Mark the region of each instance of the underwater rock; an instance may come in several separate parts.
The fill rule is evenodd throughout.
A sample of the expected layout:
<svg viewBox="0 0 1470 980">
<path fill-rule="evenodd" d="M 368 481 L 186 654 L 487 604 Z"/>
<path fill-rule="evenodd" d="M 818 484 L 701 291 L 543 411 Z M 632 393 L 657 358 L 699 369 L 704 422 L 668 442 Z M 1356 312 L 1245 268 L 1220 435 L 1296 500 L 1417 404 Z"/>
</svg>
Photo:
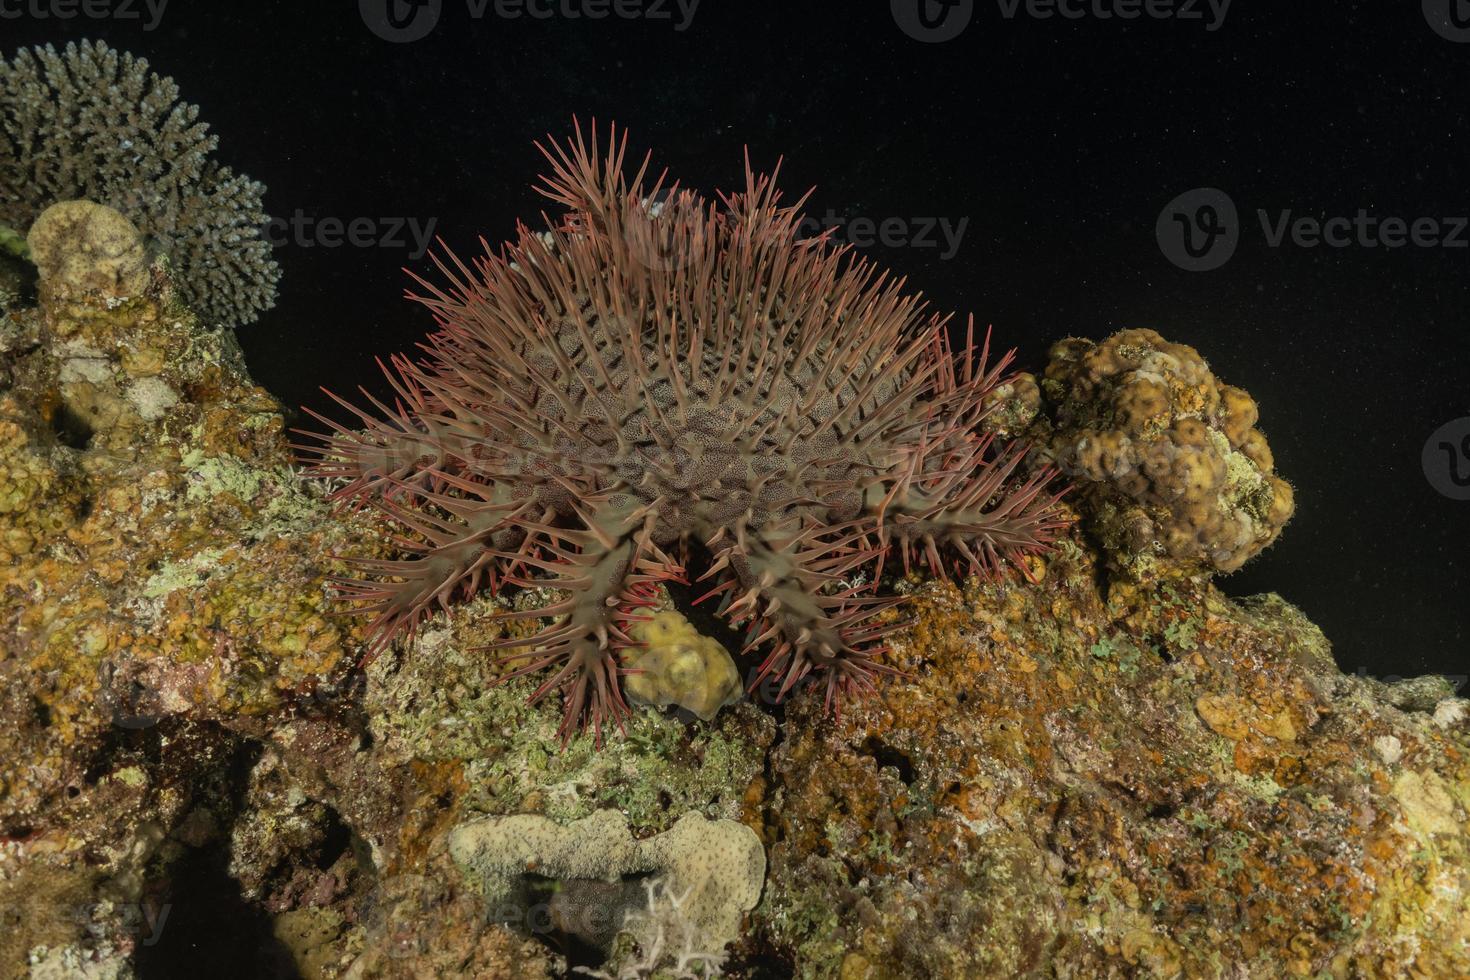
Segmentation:
<svg viewBox="0 0 1470 980">
<path fill-rule="evenodd" d="M 1204 583 L 1104 598 L 1096 588 L 1098 559 L 1078 546 L 1063 546 L 1039 588 L 1017 581 L 959 588 L 927 582 L 916 590 L 918 626 L 897 643 L 911 678 L 847 715 L 835 736 L 818 731 L 810 703 L 793 704 L 763 792 L 762 831 L 772 865 L 759 923 L 769 944 L 786 950 L 798 976 L 1020 976 L 1064 970 L 1083 977 L 1462 976 L 1470 962 L 1470 724 L 1440 729 L 1429 715 L 1386 707 L 1375 682 L 1338 673 L 1325 639 L 1297 610 L 1273 595 L 1235 603 Z M 1445 693 L 1442 711 L 1466 703 Z"/>
<path fill-rule="evenodd" d="M 510 897 L 516 880 L 529 872 L 556 879 L 612 882 L 625 877 L 652 874 L 661 879 L 661 888 L 677 898 L 677 907 L 689 932 L 693 947 L 714 957 L 740 936 L 742 915 L 755 907 L 761 892 L 767 862 L 758 837 L 750 828 L 734 820 L 708 821 L 696 811 L 682 815 L 668 831 L 643 840 L 634 840 L 625 819 L 612 810 L 600 810 L 565 827 L 543 817 L 526 815 L 481 819 L 456 828 L 449 835 L 449 851 L 456 862 L 479 881 L 486 901 L 493 908 Z M 631 909 L 605 904 L 593 910 L 611 919 L 612 933 Z M 652 934 L 634 937 L 647 948 Z"/>
<path fill-rule="evenodd" d="M 1196 349 L 1169 342 L 1153 330 L 1124 330 L 1099 343 L 1075 338 L 1054 344 L 1040 387 L 1041 413 L 1035 436 L 1076 487 L 1071 499 L 1083 515 L 1088 529 L 1117 567 L 1135 577 L 1236 570 L 1276 539 L 1294 510 L 1293 488 L 1276 474 L 1270 447 L 1256 426 L 1258 407 L 1245 391 L 1219 382 Z"/>
<path fill-rule="evenodd" d="M 663 708 L 675 704 L 705 721 L 710 721 L 721 708 L 739 700 L 743 693 L 739 671 L 729 653 L 718 641 L 702 635 L 676 610 L 660 610 L 649 621 L 636 624 L 631 632 L 640 645 L 626 661 L 626 667 L 641 672 L 628 675 L 623 687 L 631 702 Z"/>
<path fill-rule="evenodd" d="M 559 932 L 528 916 L 537 894 L 511 916 L 489 906 L 471 878 L 519 885 L 533 846 L 497 847 L 515 826 L 600 844 L 540 865 L 559 923 L 623 908 L 622 933 L 584 965 L 617 976 L 652 962 L 723 954 L 726 975 L 824 977 L 1075 975 L 1444 977 L 1470 975 L 1470 711 L 1442 678 L 1391 683 L 1341 674 L 1322 633 L 1282 598 L 1228 599 L 1204 575 L 1107 582 L 1095 534 L 1074 530 L 1020 573 L 962 587 L 913 576 L 884 585 L 910 597 L 887 661 L 906 672 L 829 720 L 818 689 L 798 688 L 780 714 L 747 697 L 705 721 L 640 710 L 601 748 L 581 734 L 559 749 L 557 706 L 525 703 L 534 686 L 481 648 L 538 624 L 505 617 L 560 602 L 553 586 L 478 598 L 425 620 L 412 644 L 396 644 L 359 669 L 367 640 L 359 621 L 330 616 L 337 553 L 393 555 L 389 525 L 369 512 L 340 514 L 295 470 L 279 404 L 251 382 L 231 341 L 160 296 L 61 299 L 45 292 L 47 309 L 9 309 L 0 323 L 0 755 L 0 976 L 201 974 L 201 934 L 245 972 L 265 975 L 267 950 L 307 977 L 560 977 L 574 964 Z M 1220 435 L 1253 444 L 1221 395 Z M 666 888 L 677 881 L 730 884 L 725 896 Z M 551 873 L 592 875 L 564 889 Z M 587 935 L 608 943 L 612 917 Z M 1122 397 L 1114 373 L 1098 389 Z"/>
</svg>

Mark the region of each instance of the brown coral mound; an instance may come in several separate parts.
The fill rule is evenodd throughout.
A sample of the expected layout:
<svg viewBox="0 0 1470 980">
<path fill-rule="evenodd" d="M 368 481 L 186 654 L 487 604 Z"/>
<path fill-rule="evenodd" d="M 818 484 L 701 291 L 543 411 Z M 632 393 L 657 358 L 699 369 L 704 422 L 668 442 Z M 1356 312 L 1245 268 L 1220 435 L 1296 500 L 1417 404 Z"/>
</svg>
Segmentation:
<svg viewBox="0 0 1470 980">
<path fill-rule="evenodd" d="M 111 208 L 88 201 L 66 201 L 51 206 L 33 223 L 27 240 L 31 255 L 47 288 L 62 295 L 97 293 L 114 297 L 129 297 L 143 293 L 149 285 L 149 264 L 143 236 L 127 218 Z"/>
<path fill-rule="evenodd" d="M 1079 480 L 1079 506 L 1108 554 L 1139 575 L 1156 566 L 1186 570 L 1234 571 L 1274 541 L 1294 511 L 1292 487 L 1274 473 L 1274 458 L 1263 434 L 1255 427 L 1259 415 L 1255 401 L 1244 390 L 1220 382 L 1195 348 L 1166 340 L 1153 330 L 1131 328 L 1099 342 L 1073 338 L 1054 344 L 1041 387 L 1051 428 L 1050 451 L 1063 471 Z"/>
<path fill-rule="evenodd" d="M 512 618 L 558 617 L 535 637 L 507 640 L 500 647 L 530 646 L 514 675 L 553 669 L 533 698 L 564 690 L 564 733 L 624 717 L 617 647 L 630 643 L 626 624 L 658 583 L 681 578 L 692 540 L 705 545 L 725 617 L 749 626 L 748 647 L 772 644 L 756 678 L 780 677 L 779 698 L 811 674 L 824 679 L 827 702 L 870 685 L 892 623 L 874 618 L 896 602 L 846 578 L 888 556 L 985 573 L 1047 545 L 1061 525 L 1044 471 L 1013 481 L 1025 449 L 978 435 L 986 395 L 1003 380 L 1010 355 L 988 365 L 988 345 L 951 349 L 944 323 L 898 280 L 822 240 L 801 240 L 799 206 L 783 207 L 773 179 L 746 170 L 745 190 L 710 201 L 658 179 L 646 188 L 647 158 L 630 181 L 624 174 L 626 139 L 613 134 L 605 155 L 579 129 L 572 141 L 543 150 L 552 167 L 539 190 L 568 211 L 546 234 L 520 227 L 518 241 L 467 266 L 452 255 L 437 262 L 447 285 L 422 284 L 439 325 L 418 362 L 397 355 L 389 374 L 400 401 L 357 413 L 366 431 L 334 426 L 314 473 L 347 480 L 337 499 L 382 508 L 403 530 L 402 560 L 359 562 L 365 577 L 343 586 L 375 619 L 378 646 L 411 628 L 427 609 L 487 585 L 552 586 L 568 595 L 547 609 L 511 613 Z"/>
</svg>

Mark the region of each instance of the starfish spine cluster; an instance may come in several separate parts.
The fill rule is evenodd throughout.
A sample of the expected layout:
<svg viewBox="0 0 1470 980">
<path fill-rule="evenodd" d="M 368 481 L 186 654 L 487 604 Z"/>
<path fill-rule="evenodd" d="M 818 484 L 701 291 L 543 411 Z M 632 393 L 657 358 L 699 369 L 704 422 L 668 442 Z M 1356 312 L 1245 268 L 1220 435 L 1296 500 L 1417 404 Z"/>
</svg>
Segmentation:
<svg viewBox="0 0 1470 980">
<path fill-rule="evenodd" d="M 356 561 L 358 575 L 338 587 L 373 619 L 374 651 L 412 630 L 430 612 L 488 587 L 552 587 L 565 596 L 549 607 L 505 614 L 552 621 L 539 632 L 494 644 L 517 676 L 546 672 L 532 701 L 560 692 L 566 709 L 560 736 L 621 723 L 628 711 L 620 690 L 630 623 L 697 559 L 725 618 L 747 628 L 747 648 L 766 652 L 752 686 L 777 678 L 779 698 L 810 678 L 822 683 L 829 707 L 897 670 L 883 662 L 884 639 L 901 625 L 879 614 L 901 600 L 876 592 L 885 561 L 985 576 L 1046 548 L 1063 526 L 1047 469 L 1023 472 L 1024 446 L 981 434 L 990 395 L 1006 380 L 1011 354 L 989 361 L 989 337 L 977 345 L 972 320 L 962 345 L 949 341 L 947 318 L 927 313 L 920 295 L 847 248 L 801 234 L 801 202 L 784 205 L 774 179 L 745 167 L 744 190 L 709 199 L 649 174 L 649 158 L 626 176 L 627 135 L 601 146 L 594 132 L 539 146 L 551 166 L 537 189 L 565 211 L 541 232 L 520 225 L 514 241 L 467 264 L 449 252 L 435 258 L 439 275 L 409 295 L 433 312 L 437 325 L 417 358 L 397 354 L 384 369 L 397 396 L 391 405 L 370 396 L 365 410 L 340 399 L 355 421 L 328 425 L 313 472 L 338 481 L 337 500 L 379 508 L 399 530 L 400 558 Z"/>
</svg>

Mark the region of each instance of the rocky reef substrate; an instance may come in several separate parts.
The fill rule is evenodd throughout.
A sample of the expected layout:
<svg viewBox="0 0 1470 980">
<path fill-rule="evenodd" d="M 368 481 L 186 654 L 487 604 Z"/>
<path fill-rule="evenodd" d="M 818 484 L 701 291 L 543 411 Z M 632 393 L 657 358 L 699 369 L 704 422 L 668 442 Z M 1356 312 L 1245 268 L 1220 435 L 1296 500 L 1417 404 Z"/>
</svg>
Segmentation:
<svg viewBox="0 0 1470 980">
<path fill-rule="evenodd" d="M 1282 597 L 1226 598 L 1208 575 L 1279 530 L 1282 493 L 1240 394 L 1218 399 L 1216 423 L 1183 427 L 1211 451 L 1204 479 L 1193 463 L 1078 496 L 1082 519 L 1054 553 L 992 583 L 891 582 L 911 597 L 892 658 L 908 674 L 832 719 L 803 691 L 778 708 L 758 692 L 726 706 L 731 665 L 684 625 L 659 633 L 687 646 L 652 659 L 713 675 L 658 683 L 623 735 L 557 745 L 557 705 L 526 706 L 531 681 L 496 684 L 502 668 L 477 648 L 506 635 L 499 611 L 548 602 L 533 590 L 465 605 L 363 667 L 361 622 L 339 614 L 327 583 L 339 552 L 391 549 L 371 514 L 332 514 L 320 488 L 299 479 L 279 404 L 251 381 L 229 335 L 208 331 L 169 298 L 165 274 L 131 267 L 99 284 L 92 267 L 41 282 L 38 307 L 9 296 L 0 324 L 0 976 L 558 977 L 578 968 L 607 976 L 1002 977 L 1449 977 L 1470 975 L 1470 707 L 1437 677 L 1388 684 L 1340 673 L 1322 633 Z M 1111 346 L 1098 389 L 1120 402 L 1130 349 L 1149 359 L 1159 417 L 1177 420 L 1203 366 L 1153 334 Z M 1104 471 L 1128 452 L 1108 443 L 1108 459 L 1056 444 L 1086 413 L 1074 367 L 1018 417 L 1059 458 Z M 1170 472 L 1234 495 L 1169 509 L 1156 494 Z M 1151 416 L 1140 408 L 1112 429 L 1138 444 Z M 1194 373 L 1158 367 L 1171 351 Z"/>
</svg>

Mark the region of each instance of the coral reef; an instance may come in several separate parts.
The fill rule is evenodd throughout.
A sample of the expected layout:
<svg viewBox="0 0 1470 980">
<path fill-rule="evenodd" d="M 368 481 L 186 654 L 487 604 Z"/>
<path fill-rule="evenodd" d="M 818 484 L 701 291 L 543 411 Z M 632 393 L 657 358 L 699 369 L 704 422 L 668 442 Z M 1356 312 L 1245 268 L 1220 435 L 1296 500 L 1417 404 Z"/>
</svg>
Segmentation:
<svg viewBox="0 0 1470 980">
<path fill-rule="evenodd" d="M 563 598 L 555 585 L 477 599 L 425 619 L 414 644 L 395 644 L 358 669 L 370 639 L 361 620 L 331 615 L 329 579 L 347 569 L 329 555 L 349 548 L 392 554 L 393 521 L 373 511 L 332 514 L 322 487 L 294 469 L 278 403 L 251 382 L 229 340 L 152 290 L 121 300 L 41 286 L 44 308 L 10 308 L 0 324 L 0 755 L 0 976 L 226 976 L 370 978 L 696 975 L 880 978 L 897 976 L 1450 977 L 1470 975 L 1470 705 L 1442 678 L 1385 682 L 1341 674 L 1320 631 L 1276 595 L 1230 600 L 1204 575 L 1107 578 L 1095 538 L 1078 527 L 1020 570 L 960 584 L 913 574 L 884 583 L 909 598 L 912 620 L 888 640 L 902 676 L 831 721 L 819 689 L 798 690 L 780 709 L 747 697 L 706 721 L 648 708 L 629 713 L 626 736 L 598 750 L 585 734 L 556 749 L 561 713 L 478 648 L 532 630 Z M 1004 396 L 1025 402 L 1020 378 Z"/>
<path fill-rule="evenodd" d="M 1469 727 L 1460 719 L 1465 703 L 1442 690 L 1433 712 L 1400 712 L 1385 684 L 1339 674 L 1323 636 L 1297 611 L 1274 595 L 1233 603 L 1208 585 L 1100 597 L 1094 556 L 1068 545 L 1049 564 L 1041 587 L 923 585 L 919 626 L 896 644 L 915 674 L 879 704 L 858 706 L 831 735 L 798 724 L 774 754 L 760 822 L 772 865 L 762 926 L 806 976 L 1013 976 L 1058 972 L 1086 977 L 1462 976 L 1470 962 Z M 1390 762 L 1372 745 L 1389 738 L 1397 747 Z"/>
<path fill-rule="evenodd" d="M 1041 382 L 1027 376 L 996 395 L 1000 426 L 1035 437 L 1062 471 L 1076 482 L 1075 506 L 1116 569 L 1140 577 L 1235 570 L 1275 540 L 1294 511 L 1291 485 L 1275 474 L 1271 450 L 1257 426 L 1258 408 L 1246 391 L 1219 382 L 1196 349 L 1167 341 L 1155 331 L 1131 328 L 1097 342 L 1073 338 L 1054 344 Z"/>
<path fill-rule="evenodd" d="M 451 255 L 437 261 L 444 285 L 420 281 L 439 328 L 423 346 L 427 359 L 393 358 L 388 376 L 400 400 L 363 411 L 323 436 L 316 476 L 345 481 L 333 499 L 386 513 L 409 546 L 402 560 L 363 560 L 343 591 L 372 621 L 377 647 L 411 632 L 427 611 L 504 583 L 534 588 L 553 583 L 568 592 L 544 631 L 503 641 L 520 673 L 551 672 L 532 697 L 561 691 L 565 707 L 563 734 L 625 721 L 619 650 L 653 586 L 681 580 L 695 547 L 711 553 L 700 581 L 713 578 L 725 618 L 748 627 L 747 650 L 767 645 L 755 682 L 779 677 L 778 698 L 808 679 L 824 687 L 826 704 L 871 689 L 875 675 L 893 672 L 881 659 L 895 601 L 851 581 L 885 563 L 925 562 L 933 573 L 988 574 L 1046 548 L 1062 527 L 1045 468 L 1013 481 L 1025 449 L 979 435 L 987 397 L 1004 377 L 1011 355 L 989 364 L 988 344 L 951 349 L 942 319 L 851 250 L 801 238 L 799 206 L 783 206 L 774 179 L 747 170 L 744 190 L 711 202 L 683 189 L 661 202 L 662 181 L 646 186 L 647 158 L 630 179 L 623 169 L 628 140 L 610 132 L 605 156 L 578 128 L 572 140 L 542 149 L 551 167 L 540 191 L 568 211 L 543 234 L 522 226 L 517 241 L 468 265 Z"/>
<path fill-rule="evenodd" d="M 233 327 L 251 322 L 273 305 L 280 273 L 265 235 L 264 186 L 211 159 L 218 140 L 198 118 L 198 108 L 182 102 L 174 80 L 151 73 L 147 60 L 113 50 L 101 42 L 84 41 L 59 51 L 51 46 L 20 50 L 10 61 L 0 58 L 0 224 L 24 233 L 49 205 L 82 198 L 109 206 L 126 216 L 149 238 L 151 248 L 169 259 L 181 298 L 212 326 Z"/>
<path fill-rule="evenodd" d="M 644 879 L 645 892 L 642 907 L 630 910 L 624 915 L 622 936 L 636 939 L 635 949 L 627 955 L 617 958 L 617 971 L 584 968 L 587 974 L 600 980 L 642 980 L 649 977 L 666 977 L 670 980 L 699 980 L 720 975 L 728 956 L 724 949 L 712 950 L 689 912 L 690 895 L 675 893 L 666 876 Z"/>
</svg>

